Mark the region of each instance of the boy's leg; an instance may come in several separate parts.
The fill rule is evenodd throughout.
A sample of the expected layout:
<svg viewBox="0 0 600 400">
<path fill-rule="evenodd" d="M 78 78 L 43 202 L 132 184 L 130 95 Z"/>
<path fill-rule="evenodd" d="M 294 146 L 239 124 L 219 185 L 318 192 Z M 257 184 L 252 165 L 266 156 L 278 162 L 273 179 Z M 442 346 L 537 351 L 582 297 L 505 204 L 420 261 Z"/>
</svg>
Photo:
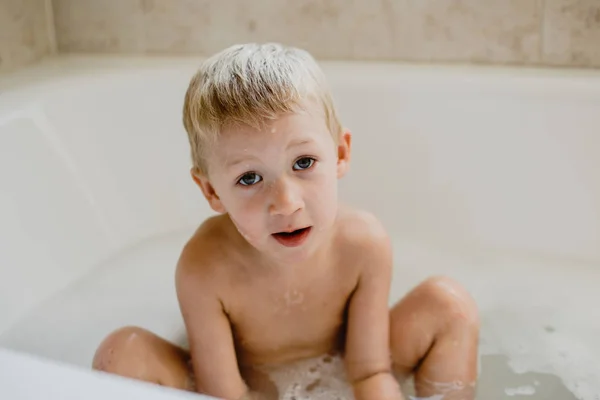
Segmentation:
<svg viewBox="0 0 600 400">
<path fill-rule="evenodd" d="M 104 339 L 97 350 L 93 360 L 93 369 L 174 388 L 195 392 L 197 388 L 190 360 L 189 352 L 177 346 L 144 329 L 137 327 L 124 327 L 112 333 Z M 278 395 L 276 386 L 265 373 L 251 367 L 242 368 L 244 378 L 251 389 L 262 394 L 269 399 L 277 399 Z"/>
<path fill-rule="evenodd" d="M 390 343 L 395 372 L 404 379 L 414 372 L 415 389 L 418 397 L 428 397 L 438 394 L 444 394 L 444 400 L 460 399 L 469 400 L 474 399 L 477 374 L 479 323 L 477 308 L 475 302 L 459 284 L 449 278 L 435 277 L 421 283 L 394 306 L 390 313 Z"/>
<path fill-rule="evenodd" d="M 184 349 L 180 348 L 150 332 L 144 329 L 136 327 L 124 327 L 112 333 L 103 340 L 95 354 L 92 365 L 93 369 L 180 389 L 191 391 L 195 390 L 192 371 L 188 361 L 190 356 Z"/>
</svg>

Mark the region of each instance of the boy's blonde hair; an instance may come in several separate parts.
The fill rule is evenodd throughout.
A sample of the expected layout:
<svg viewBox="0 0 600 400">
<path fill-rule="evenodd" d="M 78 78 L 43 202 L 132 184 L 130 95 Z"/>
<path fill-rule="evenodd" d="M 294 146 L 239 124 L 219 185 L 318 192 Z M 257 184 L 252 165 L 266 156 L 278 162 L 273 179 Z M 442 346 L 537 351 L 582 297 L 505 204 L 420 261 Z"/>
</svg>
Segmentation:
<svg viewBox="0 0 600 400">
<path fill-rule="evenodd" d="M 185 95 L 183 114 L 183 122 L 188 135 L 194 169 L 198 172 L 207 172 L 206 155 L 224 127 L 237 125 L 250 126 L 260 129 L 267 120 L 272 120 L 284 113 L 296 112 L 305 108 L 308 102 L 316 102 L 323 112 L 326 123 L 336 143 L 340 132 L 341 128 L 329 89 L 324 74 L 314 59 L 307 51 L 274 43 L 265 44 L 238 44 L 225 49 L 205 61 L 191 80 Z"/>
</svg>

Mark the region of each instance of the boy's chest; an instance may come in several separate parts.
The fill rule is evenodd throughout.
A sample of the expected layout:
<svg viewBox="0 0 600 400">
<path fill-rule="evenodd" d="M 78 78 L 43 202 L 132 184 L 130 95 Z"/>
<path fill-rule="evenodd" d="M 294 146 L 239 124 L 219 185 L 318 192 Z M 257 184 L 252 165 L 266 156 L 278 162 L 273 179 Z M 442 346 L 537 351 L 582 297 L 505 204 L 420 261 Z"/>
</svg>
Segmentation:
<svg viewBox="0 0 600 400">
<path fill-rule="evenodd" d="M 230 317 L 238 350 L 248 358 L 257 359 L 266 363 L 280 361 L 272 359 L 285 359 L 323 351 L 329 351 L 342 334 L 348 302 L 356 285 L 357 277 L 349 274 L 335 278 L 325 275 L 318 280 L 274 282 L 253 291 L 247 290 L 240 291 L 234 305 L 234 309 L 230 310 Z"/>
</svg>

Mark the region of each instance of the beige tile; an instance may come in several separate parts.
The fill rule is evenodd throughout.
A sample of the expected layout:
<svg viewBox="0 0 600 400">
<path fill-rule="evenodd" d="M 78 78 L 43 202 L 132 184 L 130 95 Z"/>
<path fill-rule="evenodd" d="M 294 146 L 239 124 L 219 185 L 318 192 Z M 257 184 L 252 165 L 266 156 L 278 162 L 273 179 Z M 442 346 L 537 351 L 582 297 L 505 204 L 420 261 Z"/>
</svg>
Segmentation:
<svg viewBox="0 0 600 400">
<path fill-rule="evenodd" d="M 352 34 L 352 50 L 353 58 L 358 59 L 391 59 L 395 57 L 395 40 L 398 35 L 396 31 L 397 27 L 395 20 L 395 15 L 393 1 L 387 0 L 355 0 L 354 5 L 354 20 L 352 24 L 353 29 Z"/>
<path fill-rule="evenodd" d="M 231 32 L 238 32 L 239 28 L 235 26 L 234 19 L 237 5 L 237 1 L 225 0 L 218 1 L 206 0 L 141 0 L 145 42 L 147 52 L 170 53 L 192 53 L 203 54 L 209 52 L 227 42 L 226 38 L 231 36 Z"/>
<path fill-rule="evenodd" d="M 544 21 L 544 36 L 543 59 L 546 64 L 589 67 L 593 66 L 600 67 L 600 1 L 596 0 L 546 0 L 546 5 Z"/>
<path fill-rule="evenodd" d="M 426 61 L 448 61 L 522 64 L 539 62 L 541 42 L 540 40 L 542 0 L 403 0 L 399 1 L 387 0 L 393 5 L 395 14 L 396 34 L 396 55 L 401 58 Z"/>
<path fill-rule="evenodd" d="M 53 0 L 54 17 L 58 49 L 65 52 L 134 52 L 143 51 L 145 46 L 141 22 L 141 9 L 139 0 Z"/>
<path fill-rule="evenodd" d="M 209 0 L 143 0 L 143 5 L 147 47 L 151 51 L 206 53 L 212 53 L 234 43 L 257 41 L 276 41 L 305 48 L 317 56 L 328 57 L 351 57 L 351 39 L 353 16 L 353 8 L 348 6 L 351 2 L 344 0 L 266 0 L 254 2 L 239 0 L 222 0 L 218 2 Z"/>
<path fill-rule="evenodd" d="M 12 44 L 14 40 L 14 30 L 12 21 L 7 10 L 7 0 L 0 0 L 0 70 L 12 68 L 12 60 L 10 56 Z"/>
<path fill-rule="evenodd" d="M 249 39 L 260 41 L 275 41 L 304 48 L 319 58 L 352 58 L 352 43 L 354 28 L 355 15 L 352 1 L 344 0 L 287 0 L 283 1 L 272 0 L 256 3 L 257 7 L 247 5 L 243 13 L 238 14 L 238 22 L 245 22 Z"/>
<path fill-rule="evenodd" d="M 8 69 L 27 64 L 39 59 L 50 52 L 50 39 L 48 35 L 48 30 L 45 5 L 45 0 L 0 0 L 0 68 Z"/>
</svg>

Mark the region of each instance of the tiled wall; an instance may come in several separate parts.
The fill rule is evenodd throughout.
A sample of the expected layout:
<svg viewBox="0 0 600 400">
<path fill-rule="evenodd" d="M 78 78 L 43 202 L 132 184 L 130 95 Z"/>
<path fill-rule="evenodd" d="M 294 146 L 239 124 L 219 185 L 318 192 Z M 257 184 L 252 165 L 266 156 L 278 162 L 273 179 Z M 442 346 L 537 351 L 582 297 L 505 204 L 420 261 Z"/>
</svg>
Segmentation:
<svg viewBox="0 0 600 400">
<path fill-rule="evenodd" d="M 11 70 L 17 67 L 31 63 L 54 51 L 54 35 L 50 0 L 0 0 L 0 70 Z"/>
<path fill-rule="evenodd" d="M 0 68 L 26 63 L 52 51 L 55 30 L 59 52 L 78 52 L 170 54 L 209 54 L 236 42 L 257 41 L 278 41 L 303 47 L 322 59 L 364 59 L 484 63 L 562 66 L 600 67 L 600 0 L 0 0 Z"/>
<path fill-rule="evenodd" d="M 252 0 L 53 0 L 59 49 L 68 52 L 83 51 L 129 53 L 211 53 L 235 42 L 272 40 L 305 47 L 318 57 L 327 58 L 470 62 L 600 67 L 600 0 Z"/>
</svg>

